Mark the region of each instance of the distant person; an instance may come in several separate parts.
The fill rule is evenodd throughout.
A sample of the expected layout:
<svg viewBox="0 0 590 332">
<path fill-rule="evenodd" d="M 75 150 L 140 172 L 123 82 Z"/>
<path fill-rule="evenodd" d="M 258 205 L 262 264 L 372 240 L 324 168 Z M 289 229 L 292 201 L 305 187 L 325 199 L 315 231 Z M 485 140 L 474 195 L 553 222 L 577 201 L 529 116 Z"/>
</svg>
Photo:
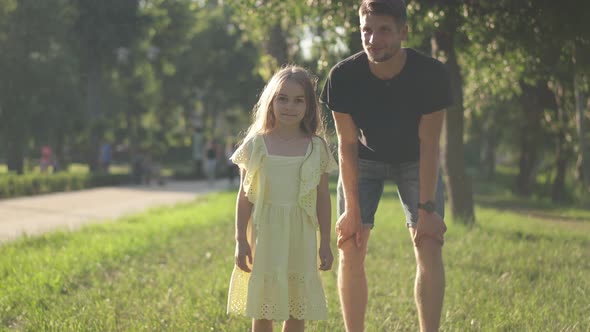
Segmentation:
<svg viewBox="0 0 590 332">
<path fill-rule="evenodd" d="M 41 147 L 40 167 L 40 171 L 43 173 L 47 173 L 49 169 L 50 165 L 51 167 L 53 163 L 53 152 L 50 146 L 49 145 L 45 145 Z"/>
<path fill-rule="evenodd" d="M 106 142 L 103 142 L 100 147 L 99 150 L 99 169 L 107 173 L 109 172 L 110 165 L 112 161 L 112 145 Z"/>
<path fill-rule="evenodd" d="M 144 177 L 145 159 L 143 152 L 140 150 L 132 154 L 132 176 L 133 180 L 136 184 L 140 184 L 144 181 Z"/>
<path fill-rule="evenodd" d="M 60 172 L 60 167 L 59 162 L 56 156 L 54 155 L 52 158 L 52 173 L 54 174 Z"/>
<path fill-rule="evenodd" d="M 309 73 L 299 67 L 289 66 L 277 72 L 266 86 L 254 111 L 255 119 L 242 143 L 231 158 L 241 169 L 241 183 L 237 200 L 235 265 L 229 289 L 228 313 L 242 314 L 253 319 L 252 328 L 254 332 L 272 330 L 273 320 L 284 321 L 283 331 L 303 331 L 305 320 L 327 320 L 326 301 L 318 270 L 331 270 L 333 256 L 330 246 L 331 222 L 331 205 L 328 184 L 329 173 L 337 168 L 323 135 L 323 127 L 313 81 Z"/>
<path fill-rule="evenodd" d="M 192 152 L 193 172 L 196 177 L 200 177 L 203 172 L 204 161 L 203 155 L 204 151 L 203 136 L 202 129 L 198 126 L 192 136 Z"/>
<path fill-rule="evenodd" d="M 205 148 L 205 173 L 210 187 L 214 186 L 216 175 L 217 164 L 219 157 L 219 145 L 215 139 L 211 139 L 206 143 Z"/>
<path fill-rule="evenodd" d="M 151 184 L 152 176 L 152 172 L 153 162 L 152 157 L 150 153 L 146 151 L 143 155 L 142 164 L 141 166 L 142 170 L 142 183 L 145 184 L 149 185 Z"/>
<path fill-rule="evenodd" d="M 144 156 L 142 168 L 143 170 L 144 183 L 150 186 L 153 179 L 158 185 L 162 186 L 166 184 L 166 182 L 162 174 L 162 165 L 157 158 L 153 158 L 152 154 L 146 153 Z"/>
<path fill-rule="evenodd" d="M 234 181 L 235 179 L 238 175 L 239 171 L 239 167 L 235 164 L 234 164 L 230 158 L 234 153 L 236 150 L 236 144 L 234 144 L 233 140 L 229 139 L 226 143 L 225 152 L 225 156 L 227 168 L 227 172 L 228 184 L 230 188 L 234 186 Z"/>
</svg>

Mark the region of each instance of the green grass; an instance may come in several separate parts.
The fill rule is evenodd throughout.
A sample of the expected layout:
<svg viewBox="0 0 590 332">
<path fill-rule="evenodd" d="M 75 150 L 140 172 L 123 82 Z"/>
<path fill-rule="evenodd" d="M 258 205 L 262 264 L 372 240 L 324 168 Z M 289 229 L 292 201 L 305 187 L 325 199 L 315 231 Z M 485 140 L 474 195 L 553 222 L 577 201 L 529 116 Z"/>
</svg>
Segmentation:
<svg viewBox="0 0 590 332">
<path fill-rule="evenodd" d="M 225 315 L 227 289 L 233 264 L 233 220 L 235 193 L 228 192 L 209 196 L 191 204 L 159 209 L 113 223 L 90 226 L 76 233 L 54 233 L 39 238 L 23 239 L 0 246 L 0 330 L 33 331 L 247 331 L 251 322 L 246 318 Z M 441 331 L 586 331 L 590 329 L 590 219 L 583 210 L 571 212 L 578 219 L 567 222 L 549 220 L 511 210 L 477 205 L 478 224 L 471 229 L 450 222 L 444 249 L 447 284 Z M 366 265 L 369 277 L 370 300 L 367 317 L 367 331 L 416 331 L 418 324 L 412 295 L 415 269 L 412 245 L 403 221 L 403 215 L 393 187 L 387 187 L 371 238 Z M 329 321 L 309 322 L 306 331 L 343 331 L 336 288 L 336 271 L 322 273 L 329 305 Z"/>
</svg>

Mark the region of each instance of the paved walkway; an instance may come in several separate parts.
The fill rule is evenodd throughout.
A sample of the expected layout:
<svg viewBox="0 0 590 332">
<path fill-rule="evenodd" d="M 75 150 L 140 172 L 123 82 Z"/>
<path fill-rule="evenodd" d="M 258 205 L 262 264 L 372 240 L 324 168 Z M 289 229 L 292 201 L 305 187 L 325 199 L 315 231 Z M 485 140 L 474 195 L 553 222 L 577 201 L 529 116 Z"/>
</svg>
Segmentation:
<svg viewBox="0 0 590 332">
<path fill-rule="evenodd" d="M 57 193 L 28 197 L 0 200 L 0 243 L 15 239 L 25 234 L 33 236 L 57 229 L 75 230 L 88 223 L 111 221 L 125 215 L 138 213 L 154 207 L 174 204 L 193 200 L 198 195 L 228 188 L 226 180 L 220 180 L 211 188 L 206 181 L 169 181 L 165 186 L 151 185 L 143 185 L 112 187 L 105 187 L 71 192 Z"/>
</svg>

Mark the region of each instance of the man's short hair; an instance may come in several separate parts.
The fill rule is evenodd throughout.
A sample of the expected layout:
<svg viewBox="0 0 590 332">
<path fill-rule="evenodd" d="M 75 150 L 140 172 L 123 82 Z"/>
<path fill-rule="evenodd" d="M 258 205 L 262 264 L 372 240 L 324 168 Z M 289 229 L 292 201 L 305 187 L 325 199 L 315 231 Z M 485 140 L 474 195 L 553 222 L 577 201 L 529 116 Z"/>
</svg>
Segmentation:
<svg viewBox="0 0 590 332">
<path fill-rule="evenodd" d="M 368 15 L 385 15 L 393 17 L 395 22 L 400 26 L 405 25 L 407 17 L 406 10 L 406 6 L 403 0 L 363 0 L 359 8 L 359 16 Z"/>
</svg>

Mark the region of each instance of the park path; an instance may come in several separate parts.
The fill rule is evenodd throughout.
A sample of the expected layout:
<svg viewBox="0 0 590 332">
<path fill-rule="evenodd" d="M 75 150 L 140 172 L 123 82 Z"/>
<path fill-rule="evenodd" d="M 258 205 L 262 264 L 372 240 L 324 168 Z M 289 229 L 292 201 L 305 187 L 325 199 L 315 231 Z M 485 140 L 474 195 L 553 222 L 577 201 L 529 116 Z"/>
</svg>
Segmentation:
<svg viewBox="0 0 590 332">
<path fill-rule="evenodd" d="M 86 224 L 99 222 L 112 221 L 123 216 L 141 212 L 154 207 L 172 205 L 193 200 L 199 195 L 227 189 L 228 185 L 226 181 L 220 180 L 210 187 L 206 181 L 169 181 L 165 186 L 151 185 L 136 185 L 112 187 L 103 187 L 77 191 L 47 194 L 34 196 L 0 200 L 0 243 L 16 239 L 24 235 L 34 236 L 55 230 L 75 230 Z"/>
</svg>

